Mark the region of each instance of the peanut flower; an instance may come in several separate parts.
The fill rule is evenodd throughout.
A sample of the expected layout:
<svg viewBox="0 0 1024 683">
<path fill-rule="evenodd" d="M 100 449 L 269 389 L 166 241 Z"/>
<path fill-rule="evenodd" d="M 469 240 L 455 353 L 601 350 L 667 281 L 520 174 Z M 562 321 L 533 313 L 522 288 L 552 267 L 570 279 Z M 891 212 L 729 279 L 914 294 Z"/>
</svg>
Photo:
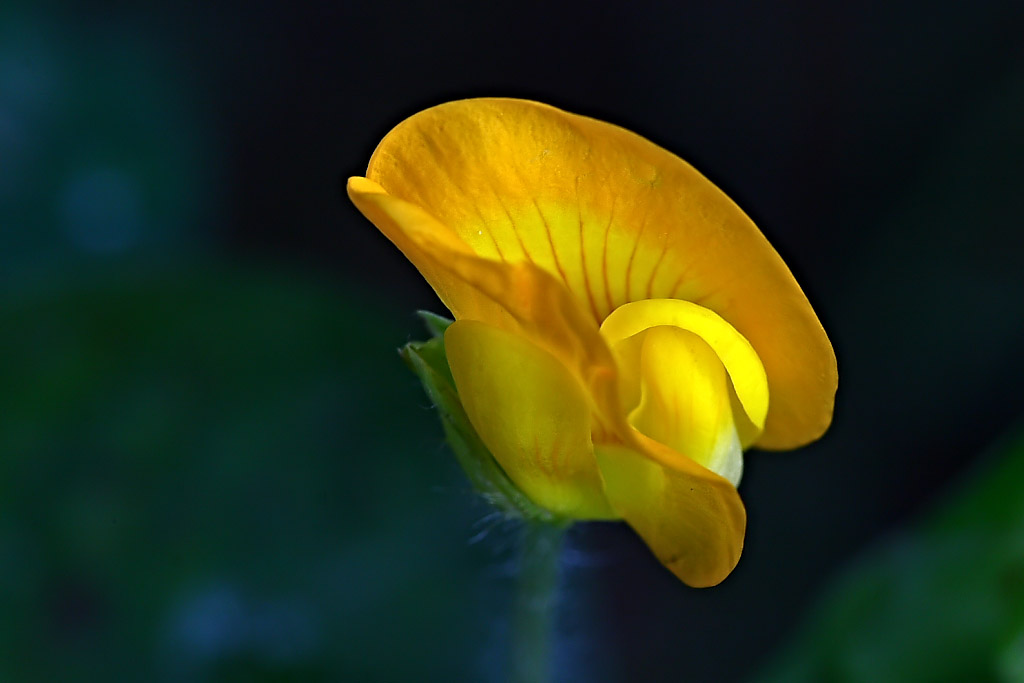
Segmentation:
<svg viewBox="0 0 1024 683">
<path fill-rule="evenodd" d="M 819 438 L 830 424 L 837 381 L 836 357 L 821 324 L 784 262 L 748 217 L 726 195 L 680 158 L 625 129 L 534 102 L 510 99 L 472 99 L 443 104 L 418 113 L 395 127 L 375 149 L 365 176 L 348 180 L 350 199 L 416 266 L 457 320 L 443 333 L 448 362 L 466 416 L 505 473 L 534 503 L 562 517 L 585 520 L 623 519 L 639 534 L 663 564 L 690 586 L 717 585 L 736 567 L 742 547 L 747 515 L 737 491 L 745 448 L 792 449 Z"/>
</svg>

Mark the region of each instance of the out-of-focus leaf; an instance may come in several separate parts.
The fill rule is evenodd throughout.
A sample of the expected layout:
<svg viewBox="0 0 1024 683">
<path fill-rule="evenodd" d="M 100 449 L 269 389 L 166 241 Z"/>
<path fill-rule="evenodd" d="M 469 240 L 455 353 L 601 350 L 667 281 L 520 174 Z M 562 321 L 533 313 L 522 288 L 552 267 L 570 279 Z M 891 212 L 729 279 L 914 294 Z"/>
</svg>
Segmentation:
<svg viewBox="0 0 1024 683">
<path fill-rule="evenodd" d="M 89 282 L 79 277 L 65 290 L 55 281 L 44 293 L 0 300 L 0 590 L 0 680 L 420 680 L 427 670 L 440 681 L 471 678 L 479 661 L 463 656 L 466 649 L 483 649 L 487 635 L 472 586 L 494 557 L 466 541 L 479 512 L 441 440 L 415 384 L 392 350 L 409 333 L 396 323 L 403 315 L 334 285 L 289 273 L 208 270 L 194 267 Z"/>
<path fill-rule="evenodd" d="M 16 0 L 0 4 L 0 214 L 0 282 L 18 284 L 18 277 L 34 277 L 40 268 L 61 273 L 71 264 L 95 259 L 196 253 L 210 248 L 210 201 L 216 192 L 220 160 L 211 122 L 202 114 L 202 96 L 187 64 L 174 58 L 174 40 L 140 20 L 112 22 L 107 30 L 86 30 L 89 21 L 63 2 L 41 10 L 36 3 Z"/>
<path fill-rule="evenodd" d="M 1024 635 L 1024 494 L 1024 435 L 1019 435 L 986 458 L 984 470 L 973 477 L 968 486 L 911 529 L 897 535 L 861 559 L 833 587 L 795 639 L 757 681 L 838 681 L 902 682 L 1021 681 Z"/>
</svg>

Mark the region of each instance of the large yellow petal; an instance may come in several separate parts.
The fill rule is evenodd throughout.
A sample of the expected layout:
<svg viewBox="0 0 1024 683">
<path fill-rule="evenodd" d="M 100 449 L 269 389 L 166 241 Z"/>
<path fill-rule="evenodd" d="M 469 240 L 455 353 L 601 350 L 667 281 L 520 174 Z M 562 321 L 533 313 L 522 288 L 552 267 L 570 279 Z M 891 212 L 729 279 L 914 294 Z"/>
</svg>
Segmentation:
<svg viewBox="0 0 1024 683">
<path fill-rule="evenodd" d="M 643 539 L 660 561 L 685 583 L 694 587 L 704 587 L 719 584 L 736 566 L 742 550 L 746 521 L 745 511 L 736 489 L 727 481 L 687 459 L 679 459 L 675 467 L 663 464 L 673 456 L 654 453 L 661 446 L 646 442 L 646 455 L 625 446 L 597 445 L 595 451 L 608 499 L 612 506 Z"/>
<path fill-rule="evenodd" d="M 594 425 L 596 433 L 618 432 L 625 428 L 625 417 L 619 405 L 615 362 L 595 323 L 580 308 L 562 283 L 545 270 L 528 262 L 512 263 L 496 261 L 477 255 L 446 226 L 418 206 L 389 195 L 377 184 L 364 178 L 349 178 L 348 194 L 358 208 L 402 251 L 424 276 L 457 319 L 480 321 L 523 337 L 554 356 L 586 387 L 596 415 L 602 421 Z"/>
<path fill-rule="evenodd" d="M 670 326 L 694 333 L 710 346 L 721 360 L 728 373 L 745 416 L 754 428 L 752 436 L 758 436 L 764 427 L 769 408 L 769 387 L 766 372 L 754 348 L 736 329 L 714 312 L 691 302 L 669 299 L 650 299 L 626 304 L 613 311 L 600 326 L 601 334 L 615 348 L 623 341 L 655 326 Z M 684 355 L 679 358 L 678 363 L 689 363 L 689 358 Z M 664 363 L 674 365 L 672 356 L 665 356 Z"/>
<path fill-rule="evenodd" d="M 590 408 L 584 390 L 558 359 L 519 336 L 480 322 L 461 320 L 452 324 L 445 333 L 445 345 L 449 363 L 462 403 L 471 422 L 482 440 L 511 479 L 537 504 L 559 514 L 578 519 L 607 519 L 617 517 L 606 502 L 591 443 Z"/>
<path fill-rule="evenodd" d="M 682 299 L 702 304 L 725 318 L 756 348 L 768 375 L 772 399 L 760 447 L 789 449 L 817 438 L 830 424 L 837 379 L 835 358 L 830 344 L 809 303 L 780 257 L 750 220 L 727 196 L 683 160 L 637 135 L 616 126 L 532 102 L 506 99 L 477 99 L 446 103 L 412 116 L 389 133 L 372 156 L 366 175 L 394 196 L 420 206 L 475 253 L 497 261 L 532 263 L 566 284 L 584 312 L 598 322 L 623 303 L 651 298 Z"/>
<path fill-rule="evenodd" d="M 709 345 L 694 333 L 673 326 L 655 326 L 635 335 L 643 339 L 637 367 L 621 369 L 624 376 L 635 372 L 641 379 L 641 394 L 639 402 L 630 414 L 629 421 L 640 432 L 670 447 L 723 477 L 736 487 L 742 474 L 742 449 L 738 432 L 733 419 L 728 380 L 722 362 Z"/>
</svg>

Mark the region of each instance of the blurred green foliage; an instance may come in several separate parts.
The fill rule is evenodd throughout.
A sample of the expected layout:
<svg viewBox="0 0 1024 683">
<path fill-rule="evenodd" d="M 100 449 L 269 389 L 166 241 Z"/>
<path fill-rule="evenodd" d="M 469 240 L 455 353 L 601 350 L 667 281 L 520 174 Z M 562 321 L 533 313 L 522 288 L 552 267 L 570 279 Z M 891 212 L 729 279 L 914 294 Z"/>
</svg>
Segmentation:
<svg viewBox="0 0 1024 683">
<path fill-rule="evenodd" d="M 162 258 L 205 251 L 215 233 L 211 228 L 217 209 L 211 209 L 221 157 L 205 118 L 204 104 L 187 82 L 182 65 L 168 57 L 166 46 L 126 18 L 120 21 L 66 7 L 43 9 L 39 4 L 15 2 L 0 6 L 0 286 L 19 287 L 51 277 L 73 260 L 143 253 Z"/>
<path fill-rule="evenodd" d="M 191 268 L 38 296 L 0 304 L 0 386 L 0 604 L 0 680 L 339 680 L 423 680 L 423 672 L 451 681 L 478 667 L 488 634 L 472 587 L 494 558 L 467 541 L 476 509 L 467 503 L 471 494 L 441 442 L 434 415 L 396 352 L 402 314 L 384 314 L 371 302 L 340 294 L 335 287 L 292 275 Z"/>
<path fill-rule="evenodd" d="M 806 623 L 797 639 L 779 656 L 760 681 L 822 681 L 923 682 L 1002 681 L 1009 683 L 1024 680 L 1024 495 L 1020 495 L 1024 474 L 1024 432 L 991 453 L 967 487 L 935 509 L 914 527 L 887 540 L 846 571 Z"/>
</svg>

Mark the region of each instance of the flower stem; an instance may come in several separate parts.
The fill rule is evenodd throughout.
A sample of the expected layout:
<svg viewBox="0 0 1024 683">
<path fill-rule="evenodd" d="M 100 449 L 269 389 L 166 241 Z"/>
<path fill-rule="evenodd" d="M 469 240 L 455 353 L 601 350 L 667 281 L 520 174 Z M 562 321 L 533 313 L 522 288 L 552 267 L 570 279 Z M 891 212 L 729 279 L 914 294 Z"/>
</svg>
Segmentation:
<svg viewBox="0 0 1024 683">
<path fill-rule="evenodd" d="M 510 680 L 516 683 L 549 683 L 552 673 L 552 639 L 557 608 L 557 593 L 561 552 L 568 525 L 537 521 L 526 521 L 522 532 L 518 594 L 514 608 L 512 628 L 512 674 Z"/>
</svg>

